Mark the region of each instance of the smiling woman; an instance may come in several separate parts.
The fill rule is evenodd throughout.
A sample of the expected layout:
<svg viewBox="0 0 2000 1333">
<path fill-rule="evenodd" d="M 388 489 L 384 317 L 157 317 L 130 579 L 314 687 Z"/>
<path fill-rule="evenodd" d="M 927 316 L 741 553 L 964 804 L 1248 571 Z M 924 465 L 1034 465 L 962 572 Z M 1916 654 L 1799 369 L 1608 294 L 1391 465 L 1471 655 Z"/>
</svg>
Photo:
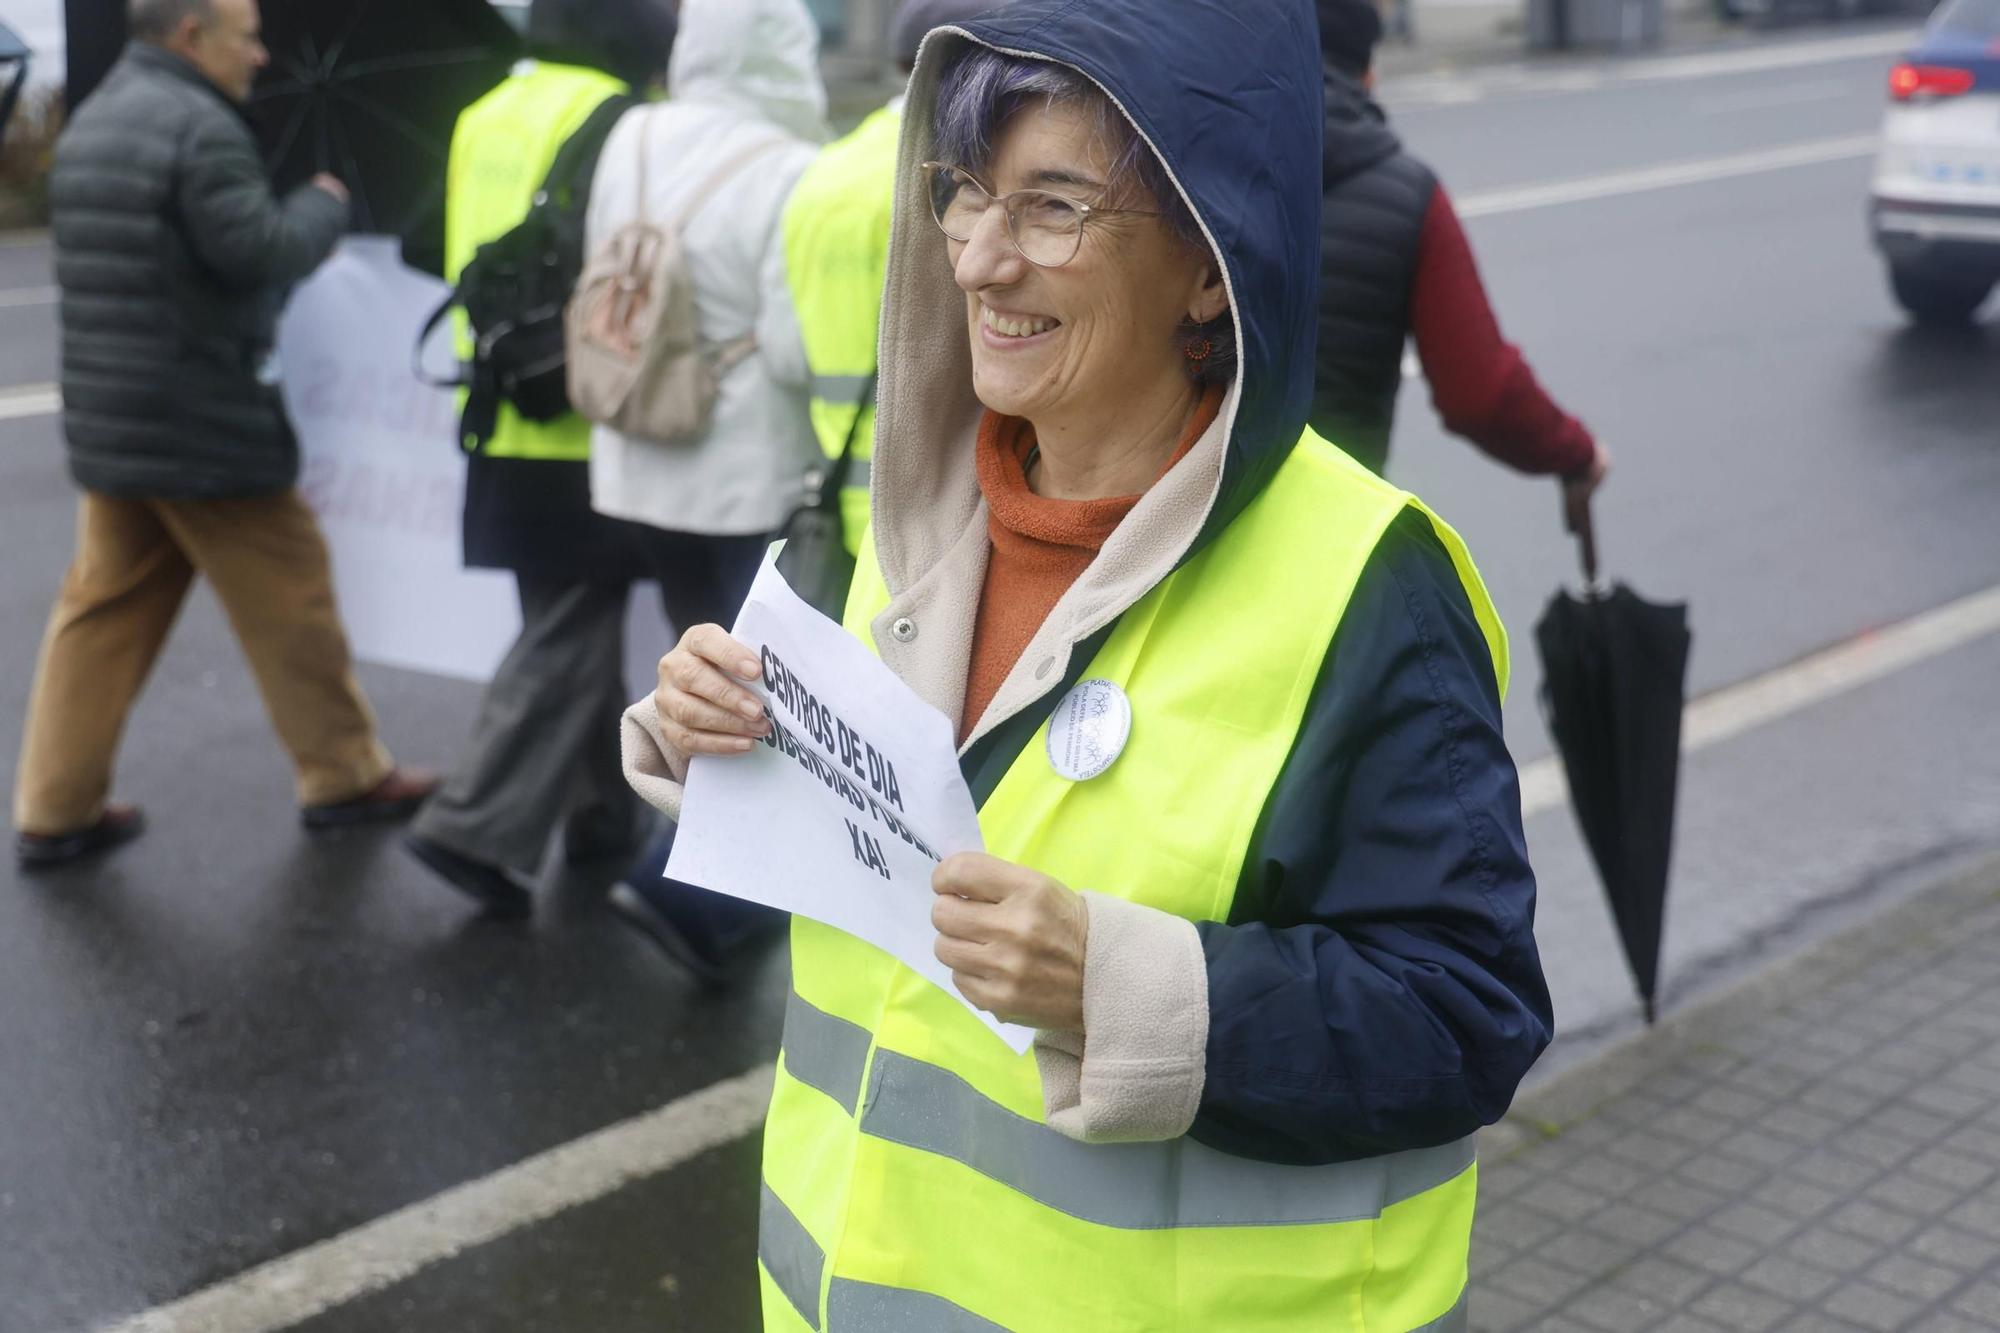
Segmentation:
<svg viewBox="0 0 2000 1333">
<path fill-rule="evenodd" d="M 1025 258 L 1043 267 L 1061 267 L 1077 255 L 1083 233 L 1098 227 L 1093 218 L 1144 213 L 1157 218 L 1186 251 L 1175 258 L 1197 263 L 1209 257 L 1209 243 L 1164 165 L 1101 91 L 1080 73 L 1062 66 L 975 48 L 947 71 L 939 88 L 935 150 L 941 162 L 930 165 L 933 209 L 940 226 L 957 241 L 970 241 L 971 216 L 964 198 L 991 199 L 992 168 L 1011 146 L 1018 157 L 1021 147 L 1007 142 L 1023 111 L 1040 106 L 1051 114 L 1036 118 L 1043 132 L 1060 127 L 1065 142 L 1050 144 L 1043 133 L 1033 149 L 1073 160 L 1033 162 L 1020 184 L 1037 190 L 1038 227 L 1026 226 L 1026 215 L 1009 208 L 1008 227 Z M 1174 329 L 1184 365 L 1198 384 L 1226 384 L 1234 373 L 1234 329 L 1225 311 L 1202 322 L 1184 321 Z M 1023 244 L 1021 236 L 1040 232 L 1044 248 Z M 960 216 L 948 219 L 944 210 L 954 206 Z"/>
<path fill-rule="evenodd" d="M 933 874 L 934 951 L 972 1005 L 1039 1030 L 1032 1058 L 1013 1055 L 946 993 L 862 942 L 801 918 L 793 925 L 791 1002 L 765 1142 L 759 1237 L 766 1330 L 1229 1328 L 1234 1333 L 1463 1329 L 1475 1180 L 1471 1135 L 1499 1116 L 1550 1032 L 1513 766 L 1499 733 L 1506 639 L 1464 545 L 1444 522 L 1304 428 L 1312 384 L 1323 113 L 1313 6 L 1304 0 L 1019 0 L 1000 12 L 929 35 L 911 81 L 883 315 L 870 534 L 859 555 L 844 626 L 959 729 L 961 767 L 978 804 L 985 854 L 949 857 Z M 630 771 L 670 809 L 692 756 L 744 755 L 762 732 L 755 652 L 710 624 L 662 660 L 658 693 L 626 714 Z"/>
</svg>

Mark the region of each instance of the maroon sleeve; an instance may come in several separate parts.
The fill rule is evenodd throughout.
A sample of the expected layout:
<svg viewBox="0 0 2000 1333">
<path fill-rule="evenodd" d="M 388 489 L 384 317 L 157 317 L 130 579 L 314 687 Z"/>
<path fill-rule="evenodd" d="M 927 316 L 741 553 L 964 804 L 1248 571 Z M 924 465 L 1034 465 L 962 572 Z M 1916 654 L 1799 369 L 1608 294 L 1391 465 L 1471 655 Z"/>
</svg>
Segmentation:
<svg viewBox="0 0 2000 1333">
<path fill-rule="evenodd" d="M 1518 348 L 1504 340 L 1486 294 L 1467 237 L 1443 187 L 1435 189 L 1423 226 L 1412 297 L 1411 322 L 1417 350 L 1435 407 L 1447 429 L 1466 438 L 1493 457 L 1527 473 L 1564 475 L 1585 468 L 1595 452 L 1594 440 L 1580 421 L 1564 412 L 1543 390 Z"/>
</svg>

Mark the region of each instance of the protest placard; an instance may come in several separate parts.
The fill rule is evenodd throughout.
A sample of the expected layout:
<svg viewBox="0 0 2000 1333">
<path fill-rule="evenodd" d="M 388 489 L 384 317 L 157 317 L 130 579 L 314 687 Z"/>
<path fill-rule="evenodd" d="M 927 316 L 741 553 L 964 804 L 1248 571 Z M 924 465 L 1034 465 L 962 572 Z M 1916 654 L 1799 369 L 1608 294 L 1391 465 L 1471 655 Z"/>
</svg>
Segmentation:
<svg viewBox="0 0 2000 1333">
<path fill-rule="evenodd" d="M 771 734 L 745 756 L 697 757 L 690 764 L 677 839 L 665 873 L 672 878 L 811 918 L 867 940 L 963 1001 L 934 952 L 932 871 L 945 856 L 983 849 L 974 802 L 959 769 L 952 725 L 852 636 L 798 598 L 767 560 L 732 632 L 759 657 Z M 965 1003 L 1015 1051 L 1026 1050 L 1034 1031 L 1004 1022 Z"/>
<path fill-rule="evenodd" d="M 458 404 L 452 391 L 423 382 L 412 365 L 418 333 L 448 289 L 436 279 L 404 266 L 394 237 L 349 236 L 326 263 L 292 293 L 280 327 L 278 347 L 286 403 L 301 445 L 300 491 L 319 517 L 329 548 L 342 616 L 353 654 L 363 661 L 470 680 L 486 680 L 519 634 L 518 596 L 511 574 L 462 566 L 460 527 L 467 461 L 457 439 Z M 651 688 L 657 660 L 675 641 L 652 588 L 633 598 L 627 624 L 627 672 L 634 698 Z M 425 363 L 439 376 L 453 369 L 448 334 L 439 334 Z"/>
</svg>

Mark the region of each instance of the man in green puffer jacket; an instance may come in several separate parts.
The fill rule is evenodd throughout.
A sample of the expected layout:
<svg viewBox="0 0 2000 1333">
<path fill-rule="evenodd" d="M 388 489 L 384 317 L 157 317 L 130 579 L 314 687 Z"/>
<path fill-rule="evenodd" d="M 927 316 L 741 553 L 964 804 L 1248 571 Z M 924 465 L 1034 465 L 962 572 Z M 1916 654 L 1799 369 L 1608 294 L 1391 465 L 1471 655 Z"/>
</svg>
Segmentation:
<svg viewBox="0 0 2000 1333">
<path fill-rule="evenodd" d="M 56 865 L 129 841 L 143 826 L 137 809 L 106 804 L 122 724 L 196 574 L 207 577 L 224 605 L 295 769 L 304 822 L 312 829 L 408 815 L 437 781 L 397 769 L 377 738 L 374 718 L 352 674 L 348 645 L 335 605 L 327 551 L 314 516 L 295 490 L 299 452 L 277 386 L 271 350 L 284 293 L 326 259 L 347 224 L 347 193 L 338 180 L 324 176 L 281 201 L 274 198 L 240 107 L 265 61 L 255 0 L 133 0 L 130 46 L 105 83 L 82 105 L 59 145 L 51 185 L 57 277 L 62 292 L 64 425 L 72 474 L 82 490 L 77 553 L 50 620 L 30 701 L 15 797 L 18 859 L 26 866 Z"/>
</svg>

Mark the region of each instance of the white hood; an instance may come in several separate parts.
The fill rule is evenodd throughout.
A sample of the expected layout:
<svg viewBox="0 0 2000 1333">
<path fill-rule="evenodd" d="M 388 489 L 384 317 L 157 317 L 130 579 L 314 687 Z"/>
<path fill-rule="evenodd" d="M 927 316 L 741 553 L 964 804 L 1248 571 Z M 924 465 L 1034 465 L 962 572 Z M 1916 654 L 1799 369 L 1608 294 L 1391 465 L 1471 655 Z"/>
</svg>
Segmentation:
<svg viewBox="0 0 2000 1333">
<path fill-rule="evenodd" d="M 669 96 L 674 101 L 723 105 L 760 117 L 810 142 L 821 143 L 829 137 L 826 93 L 818 65 L 819 39 L 817 26 L 801 0 L 681 0 L 678 32 L 669 68 Z"/>
</svg>

